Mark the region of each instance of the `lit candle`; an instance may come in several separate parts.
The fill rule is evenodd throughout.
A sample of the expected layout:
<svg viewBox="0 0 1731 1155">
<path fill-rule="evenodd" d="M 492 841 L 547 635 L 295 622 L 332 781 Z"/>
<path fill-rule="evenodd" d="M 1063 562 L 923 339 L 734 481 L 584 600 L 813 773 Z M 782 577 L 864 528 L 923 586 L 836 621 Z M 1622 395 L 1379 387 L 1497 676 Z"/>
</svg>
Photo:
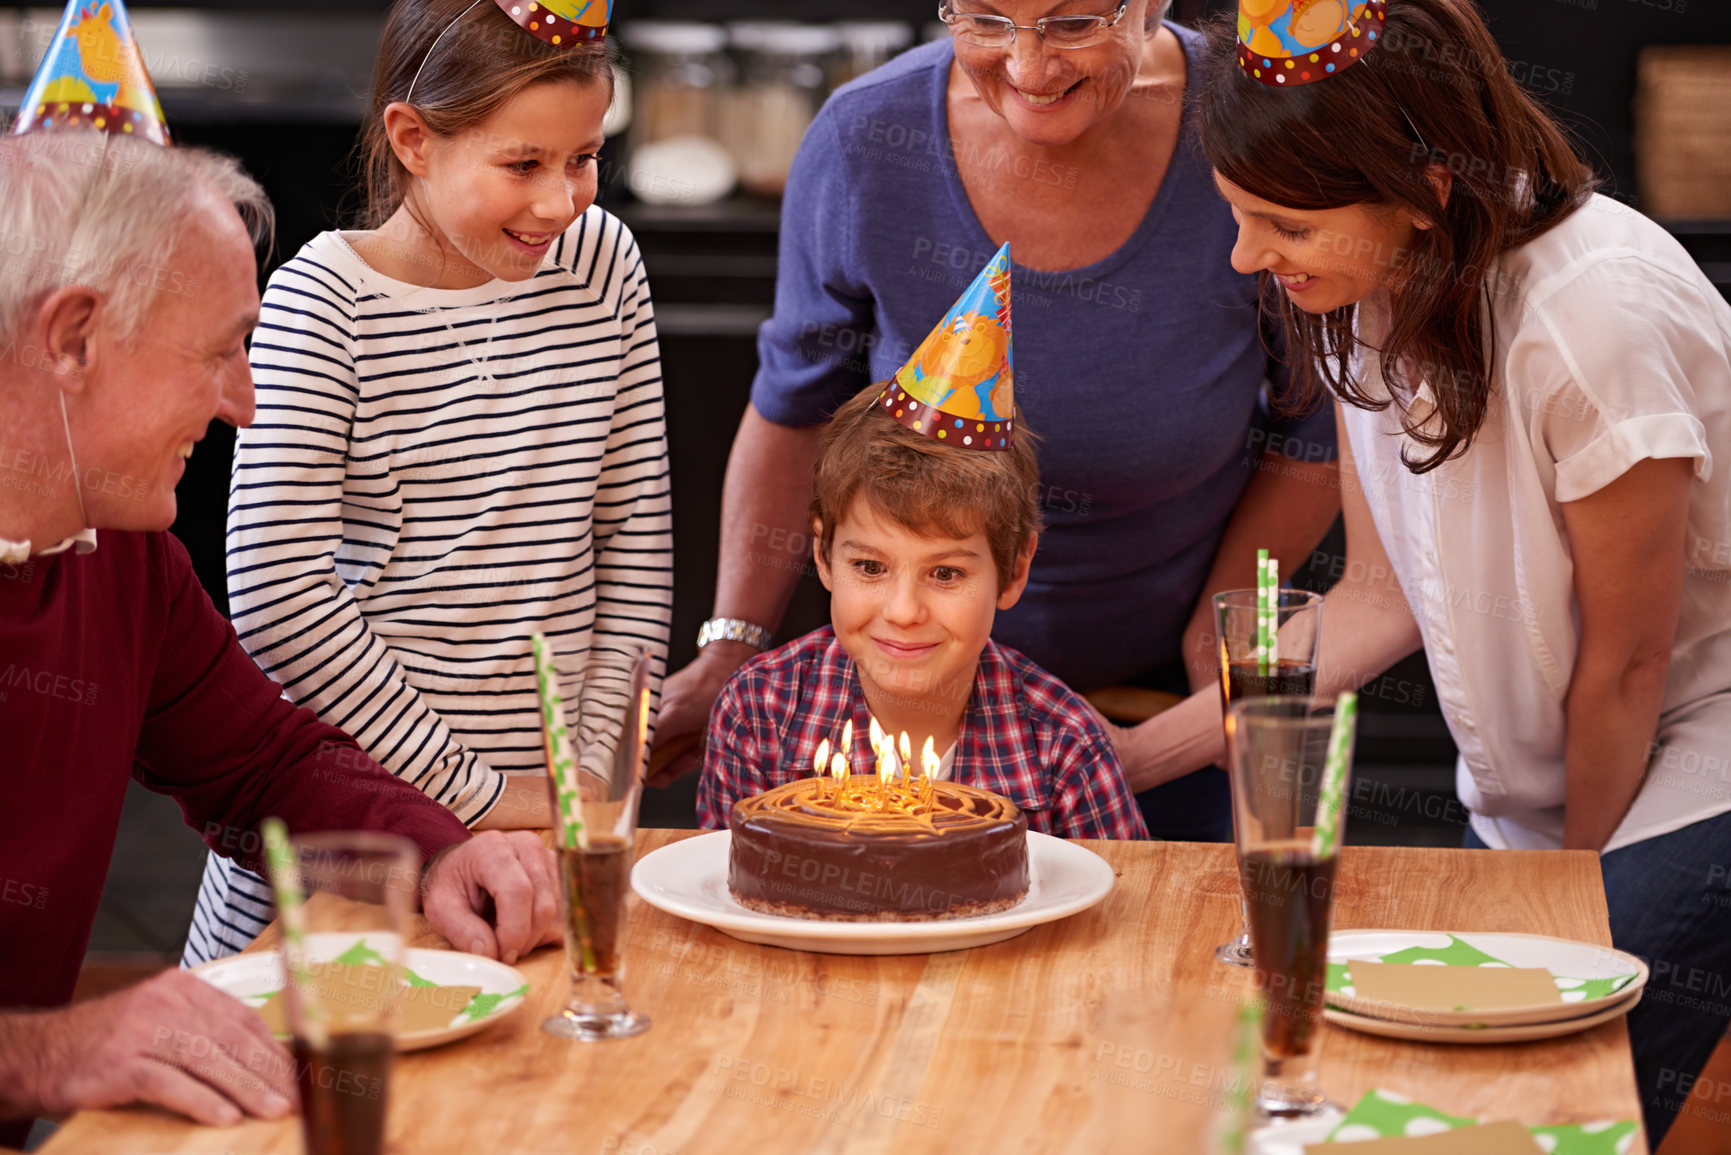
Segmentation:
<svg viewBox="0 0 1731 1155">
<path fill-rule="evenodd" d="M 823 788 L 824 784 L 823 780 L 828 771 L 829 755 L 829 742 L 827 738 L 821 740 L 814 758 L 815 772 L 818 778 L 817 791 L 817 799 L 821 802 L 824 792 Z"/>
<path fill-rule="evenodd" d="M 879 758 L 877 767 L 878 783 L 878 799 L 880 811 L 887 809 L 889 796 L 888 792 L 892 776 L 892 764 L 888 756 L 888 742 L 886 748 Z"/>
<path fill-rule="evenodd" d="M 845 724 L 841 743 L 840 750 L 847 762 L 851 764 L 851 758 L 853 734 L 852 722 L 850 718 Z"/>
<path fill-rule="evenodd" d="M 842 800 L 848 777 L 848 768 L 845 760 L 839 752 L 832 756 L 830 768 L 832 776 L 835 781 L 835 801 L 839 804 Z"/>
<path fill-rule="evenodd" d="M 874 755 L 879 754 L 882 745 L 887 735 L 875 717 L 871 715 L 869 735 L 870 742 Z"/>
<path fill-rule="evenodd" d="M 931 795 L 935 788 L 934 783 L 942 761 L 936 754 L 933 738 L 929 736 L 922 751 L 923 776 L 922 789 L 922 799 L 929 803 Z"/>
<path fill-rule="evenodd" d="M 908 732 L 904 731 L 900 735 L 900 758 L 903 769 L 904 777 L 911 776 L 911 767 L 912 759 L 911 744 Z"/>
</svg>

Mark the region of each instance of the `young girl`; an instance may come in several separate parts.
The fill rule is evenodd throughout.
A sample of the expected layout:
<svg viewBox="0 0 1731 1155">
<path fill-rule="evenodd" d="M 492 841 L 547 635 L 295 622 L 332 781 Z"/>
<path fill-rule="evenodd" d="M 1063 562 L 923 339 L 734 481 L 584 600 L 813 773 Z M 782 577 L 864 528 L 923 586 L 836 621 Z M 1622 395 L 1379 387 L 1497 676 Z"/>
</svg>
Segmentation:
<svg viewBox="0 0 1731 1155">
<path fill-rule="evenodd" d="M 636 642 L 664 662 L 672 593 L 668 469 L 656 333 L 640 253 L 625 226 L 592 204 L 612 77 L 604 42 L 545 44 L 490 0 L 397 0 L 384 29 L 370 122 L 362 139 L 371 229 L 320 234 L 272 276 L 251 350 L 259 418 L 238 440 L 229 511 L 229 590 L 241 643 L 294 700 L 350 732 L 371 756 L 478 828 L 543 826 L 549 821 L 530 633 L 543 630 L 574 674 L 592 644 Z M 199 897 L 184 961 L 192 964 L 244 948 L 273 916 L 267 882 L 213 857 Z"/>
<path fill-rule="evenodd" d="M 1240 226 L 1233 265 L 1280 283 L 1286 335 L 1312 388 L 1336 395 L 1350 576 L 1328 596 L 1320 689 L 1342 690 L 1348 669 L 1373 674 L 1423 643 L 1460 754 L 1458 790 L 1472 812 L 1468 845 L 1599 851 L 1615 945 L 1651 960 L 1655 977 L 1629 1020 L 1651 1146 L 1657 1147 L 1686 1089 L 1731 1020 L 1731 1004 L 1691 994 L 1699 976 L 1731 974 L 1724 851 L 1731 846 L 1731 546 L 1731 309 L 1679 245 L 1655 224 L 1602 195 L 1558 128 L 1517 85 L 1470 0 L 1386 0 L 1373 0 L 1339 41 L 1281 55 L 1278 44 L 1240 50 L 1231 28 L 1218 28 L 1201 106 L 1203 145 Z M 1400 591 L 1372 588 L 1368 576 L 1393 571 Z"/>
</svg>

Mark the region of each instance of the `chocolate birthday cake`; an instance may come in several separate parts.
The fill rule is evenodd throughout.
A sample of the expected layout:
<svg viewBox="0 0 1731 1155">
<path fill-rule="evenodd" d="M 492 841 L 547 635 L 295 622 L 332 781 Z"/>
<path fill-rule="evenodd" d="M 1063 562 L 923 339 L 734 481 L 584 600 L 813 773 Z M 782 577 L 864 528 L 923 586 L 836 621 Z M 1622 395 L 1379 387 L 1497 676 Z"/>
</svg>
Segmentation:
<svg viewBox="0 0 1731 1155">
<path fill-rule="evenodd" d="M 731 811 L 730 890 L 738 901 L 754 911 L 792 917 L 838 921 L 923 921 L 984 915 L 1010 909 L 1026 896 L 1029 885 L 1026 818 L 1010 800 L 974 787 L 932 780 L 883 784 L 874 776 L 854 776 L 842 781 L 807 777 L 737 802 Z"/>
</svg>

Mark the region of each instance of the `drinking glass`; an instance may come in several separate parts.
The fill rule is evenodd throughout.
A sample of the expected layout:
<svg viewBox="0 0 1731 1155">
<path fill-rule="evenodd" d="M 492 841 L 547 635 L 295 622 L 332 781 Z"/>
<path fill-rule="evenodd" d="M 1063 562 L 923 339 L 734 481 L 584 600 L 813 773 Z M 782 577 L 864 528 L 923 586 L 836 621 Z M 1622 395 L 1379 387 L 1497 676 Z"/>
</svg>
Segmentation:
<svg viewBox="0 0 1731 1155">
<path fill-rule="evenodd" d="M 1277 694 L 1290 694 L 1308 697 L 1313 691 L 1319 652 L 1322 596 L 1311 592 L 1283 589 L 1278 591 L 1277 608 L 1278 662 L 1268 669 L 1258 658 L 1258 592 L 1252 589 L 1221 592 L 1212 598 L 1221 665 L 1221 687 L 1223 712 L 1242 699 Z M 1251 966 L 1252 958 L 1248 909 L 1241 903 L 1243 920 L 1238 938 L 1216 949 L 1217 959 L 1238 966 Z"/>
<path fill-rule="evenodd" d="M 402 1004 L 405 931 L 418 897 L 418 854 L 413 844 L 398 835 L 370 832 L 334 832 L 293 837 L 289 844 L 306 898 L 303 939 L 285 935 L 285 999 L 294 1047 L 306 1155 L 377 1155 L 384 1150 L 393 1035 Z"/>
<path fill-rule="evenodd" d="M 629 1009 L 623 995 L 626 901 L 646 755 L 649 723 L 649 657 L 642 649 L 616 647 L 591 649 L 584 663 L 571 729 L 579 785 L 581 826 L 575 848 L 557 842 L 565 910 L 564 932 L 572 986 L 567 1006 L 542 1024 L 548 1033 L 585 1042 L 629 1037 L 647 1030 L 651 1020 Z M 557 831 L 560 802 L 549 766 Z"/>
<path fill-rule="evenodd" d="M 1247 907 L 1257 981 L 1267 1004 L 1262 1033 L 1262 1072 L 1256 1095 L 1256 1108 L 1273 1117 L 1313 1115 L 1327 1105 L 1316 1078 L 1327 973 L 1327 945 L 1341 829 L 1325 849 L 1314 842 L 1320 791 L 1335 707 L 1303 697 L 1280 695 L 1241 700 L 1230 708 L 1225 722 L 1241 883 Z M 1351 746 L 1347 747 L 1340 797 L 1350 794 Z"/>
</svg>

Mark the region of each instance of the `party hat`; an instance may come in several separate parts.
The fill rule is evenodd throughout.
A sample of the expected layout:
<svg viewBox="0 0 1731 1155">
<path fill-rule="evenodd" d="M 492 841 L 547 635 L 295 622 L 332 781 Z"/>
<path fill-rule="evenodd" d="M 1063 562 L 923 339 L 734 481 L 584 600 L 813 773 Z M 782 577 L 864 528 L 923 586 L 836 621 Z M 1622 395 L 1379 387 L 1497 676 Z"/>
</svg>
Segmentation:
<svg viewBox="0 0 1731 1155">
<path fill-rule="evenodd" d="M 1239 0 L 1237 57 L 1240 65 L 1249 76 L 1270 86 L 1295 86 L 1322 80 L 1354 64 L 1379 41 L 1386 21 L 1387 0 Z"/>
<path fill-rule="evenodd" d="M 611 17 L 612 0 L 494 0 L 518 25 L 553 46 L 566 46 L 604 38 Z"/>
<path fill-rule="evenodd" d="M 59 127 L 88 127 L 119 135 L 134 135 L 167 147 L 172 140 L 122 0 L 71 0 L 25 97 L 11 131 L 15 135 Z"/>
<path fill-rule="evenodd" d="M 1006 243 L 879 395 L 883 405 L 904 427 L 959 447 L 994 451 L 1009 449 L 1013 438 L 1013 364 L 1011 330 L 1011 271 L 1009 247 Z"/>
</svg>

